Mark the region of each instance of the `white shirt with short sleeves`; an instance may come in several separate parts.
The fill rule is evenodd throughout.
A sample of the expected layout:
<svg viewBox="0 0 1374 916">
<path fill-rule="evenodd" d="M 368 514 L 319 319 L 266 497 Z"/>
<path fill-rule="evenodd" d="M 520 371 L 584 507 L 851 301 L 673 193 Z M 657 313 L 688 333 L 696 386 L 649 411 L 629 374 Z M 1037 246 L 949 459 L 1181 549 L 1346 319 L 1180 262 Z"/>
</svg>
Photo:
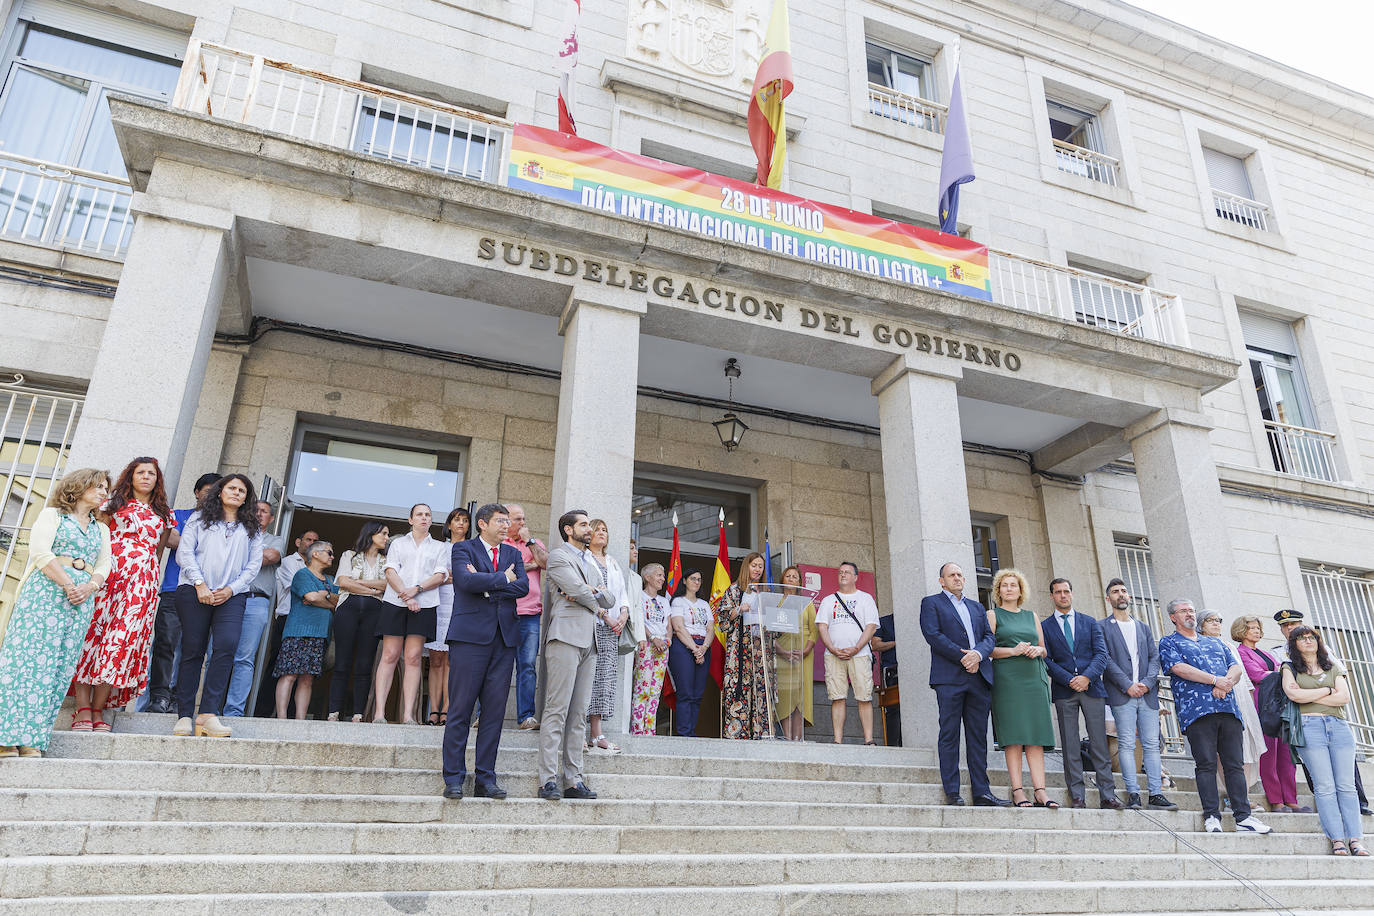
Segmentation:
<svg viewBox="0 0 1374 916">
<path fill-rule="evenodd" d="M 879 625 L 879 615 L 875 600 L 870 594 L 861 591 L 845 595 L 830 594 L 822 600 L 816 618 L 817 625 L 827 624 L 831 644 L 838 649 L 852 648 L 858 644 L 866 627 Z M 837 596 L 857 619 L 857 625 L 837 602 Z M 855 657 L 872 656 L 868 643 Z"/>
<path fill-rule="evenodd" d="M 714 614 L 706 600 L 699 598 L 690 601 L 683 595 L 672 600 L 670 618 L 682 618 L 687 632 L 691 636 L 705 637 L 709 636 L 714 620 Z"/>
<path fill-rule="evenodd" d="M 664 639 L 668 638 L 668 618 L 670 606 L 669 600 L 662 596 L 650 596 L 646 593 L 642 593 L 645 630 L 646 638 Z"/>
<path fill-rule="evenodd" d="M 427 535 L 418 545 L 411 532 L 393 539 L 388 546 L 386 568 L 396 570 L 405 588 L 414 587 L 437 573 L 447 573 L 450 561 L 446 555 L 451 548 L 451 544 L 435 540 Z M 437 607 L 439 603 L 439 588 L 419 592 L 417 596 L 418 604 L 422 607 Z M 389 583 L 382 600 L 388 603 L 402 607 L 405 602 Z"/>
</svg>

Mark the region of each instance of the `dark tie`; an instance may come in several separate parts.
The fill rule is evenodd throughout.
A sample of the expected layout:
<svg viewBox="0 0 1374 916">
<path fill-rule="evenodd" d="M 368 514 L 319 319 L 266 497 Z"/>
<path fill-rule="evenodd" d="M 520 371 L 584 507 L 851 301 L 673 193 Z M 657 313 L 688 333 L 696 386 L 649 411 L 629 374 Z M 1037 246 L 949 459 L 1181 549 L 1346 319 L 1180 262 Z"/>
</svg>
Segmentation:
<svg viewBox="0 0 1374 916">
<path fill-rule="evenodd" d="M 1073 630 L 1070 617 L 1066 615 L 1061 618 L 1066 641 L 1072 653 L 1074 646 Z"/>
</svg>

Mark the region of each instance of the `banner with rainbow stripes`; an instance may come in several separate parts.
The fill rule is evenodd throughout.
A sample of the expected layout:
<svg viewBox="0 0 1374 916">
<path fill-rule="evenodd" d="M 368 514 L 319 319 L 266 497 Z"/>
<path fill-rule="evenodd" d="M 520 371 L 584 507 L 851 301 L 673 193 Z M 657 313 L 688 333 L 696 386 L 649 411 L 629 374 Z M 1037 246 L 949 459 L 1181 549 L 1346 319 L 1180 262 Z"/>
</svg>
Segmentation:
<svg viewBox="0 0 1374 916">
<path fill-rule="evenodd" d="M 987 247 L 962 238 L 800 198 L 787 193 L 639 155 L 619 151 L 571 135 L 519 123 L 514 127 L 508 178 L 508 186 L 635 219 L 924 288 L 934 289 L 992 301 Z"/>
</svg>

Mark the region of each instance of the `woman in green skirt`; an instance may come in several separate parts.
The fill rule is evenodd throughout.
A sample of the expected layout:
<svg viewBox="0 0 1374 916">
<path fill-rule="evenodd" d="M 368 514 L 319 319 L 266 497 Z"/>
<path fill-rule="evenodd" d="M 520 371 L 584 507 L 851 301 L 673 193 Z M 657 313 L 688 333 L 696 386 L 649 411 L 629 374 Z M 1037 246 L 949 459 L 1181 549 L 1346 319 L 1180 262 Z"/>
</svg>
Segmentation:
<svg viewBox="0 0 1374 916">
<path fill-rule="evenodd" d="M 1030 770 L 1034 791 L 1034 806 L 1056 809 L 1061 806 L 1049 798 L 1045 785 L 1044 749 L 1055 745 L 1048 674 L 1044 660 L 1046 652 L 1038 618 L 1034 612 L 1022 607 L 1028 592 L 1027 581 L 1018 570 L 1008 568 L 998 571 L 992 585 L 992 594 L 996 606 L 988 611 L 988 622 L 996 637 L 992 657 L 994 669 L 992 704 L 994 735 L 1004 751 L 1011 781 L 1013 803 L 1018 807 L 1033 807 L 1021 785 L 1023 753 Z"/>
<path fill-rule="evenodd" d="M 94 598 L 110 572 L 110 537 L 108 528 L 94 517 L 95 510 L 105 501 L 111 481 L 106 471 L 83 468 L 65 475 L 55 486 L 31 529 L 29 558 L 0 647 L 0 757 L 37 756 L 49 745 L 52 728 L 71 683 L 94 610 Z"/>
</svg>

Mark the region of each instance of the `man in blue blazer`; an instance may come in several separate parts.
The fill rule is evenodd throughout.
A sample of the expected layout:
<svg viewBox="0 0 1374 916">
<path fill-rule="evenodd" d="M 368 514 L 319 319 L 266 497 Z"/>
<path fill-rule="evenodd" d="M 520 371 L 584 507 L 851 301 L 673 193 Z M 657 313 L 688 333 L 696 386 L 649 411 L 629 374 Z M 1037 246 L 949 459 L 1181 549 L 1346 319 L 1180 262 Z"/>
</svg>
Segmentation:
<svg viewBox="0 0 1374 916">
<path fill-rule="evenodd" d="M 986 610 L 976 599 L 963 597 L 965 578 L 959 565 L 946 562 L 939 570 L 940 592 L 923 598 L 920 611 L 921 630 L 931 649 L 929 685 L 935 690 L 939 714 L 938 750 L 941 778 L 948 804 L 963 805 L 959 770 L 959 743 L 961 725 L 974 804 L 980 806 L 1004 806 L 1010 803 L 991 794 L 987 771 L 987 736 L 991 705 L 992 666 L 990 658 L 995 639 L 987 620 Z"/>
<path fill-rule="evenodd" d="M 528 594 L 529 583 L 518 548 L 504 543 L 510 520 L 505 506 L 490 503 L 478 509 L 475 519 L 479 537 L 454 543 L 451 555 L 454 596 L 453 609 L 446 640 L 450 647 L 449 706 L 443 744 L 444 798 L 461 799 L 466 775 L 465 754 L 474 704 L 481 699 L 481 719 L 477 737 L 474 796 L 504 799 L 508 794 L 496 781 L 495 768 L 519 636 L 515 600 Z"/>
<path fill-rule="evenodd" d="M 1117 797 L 1108 749 L 1105 714 L 1107 692 L 1101 679 L 1108 663 L 1108 655 L 1101 627 L 1092 616 L 1074 611 L 1072 585 L 1066 578 L 1054 578 L 1050 587 L 1055 612 L 1041 626 L 1047 652 L 1046 663 L 1051 680 L 1052 698 L 1056 709 L 1064 763 L 1064 773 L 1073 808 L 1086 808 L 1085 789 L 1078 724 L 1080 712 L 1086 724 L 1089 742 L 1089 753 L 1096 775 L 1100 807 L 1119 810 L 1125 806 Z"/>
</svg>

